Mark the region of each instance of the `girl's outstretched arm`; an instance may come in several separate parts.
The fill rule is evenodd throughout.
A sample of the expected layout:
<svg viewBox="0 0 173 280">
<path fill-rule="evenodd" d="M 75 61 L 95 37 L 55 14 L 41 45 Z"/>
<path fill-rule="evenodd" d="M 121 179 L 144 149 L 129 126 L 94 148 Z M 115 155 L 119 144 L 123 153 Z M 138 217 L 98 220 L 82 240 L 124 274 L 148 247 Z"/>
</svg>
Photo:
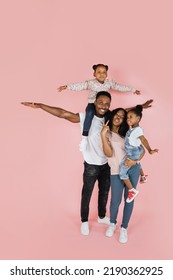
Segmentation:
<svg viewBox="0 0 173 280">
<path fill-rule="evenodd" d="M 120 84 L 112 80 L 110 81 L 111 89 L 123 92 L 131 92 L 138 95 L 142 94 L 140 92 L 140 91 L 135 89 L 135 88 Z"/>
<path fill-rule="evenodd" d="M 87 90 L 88 88 L 88 81 L 84 81 L 86 82 L 76 83 L 72 83 L 62 86 L 61 86 L 58 88 L 57 89 L 60 93 L 61 91 L 66 89 L 74 91 L 78 91 Z"/>
<path fill-rule="evenodd" d="M 146 149 L 147 149 L 150 154 L 152 154 L 158 152 L 158 149 L 151 149 L 151 148 L 147 139 L 143 136 L 143 135 L 139 137 L 142 143 Z"/>
</svg>

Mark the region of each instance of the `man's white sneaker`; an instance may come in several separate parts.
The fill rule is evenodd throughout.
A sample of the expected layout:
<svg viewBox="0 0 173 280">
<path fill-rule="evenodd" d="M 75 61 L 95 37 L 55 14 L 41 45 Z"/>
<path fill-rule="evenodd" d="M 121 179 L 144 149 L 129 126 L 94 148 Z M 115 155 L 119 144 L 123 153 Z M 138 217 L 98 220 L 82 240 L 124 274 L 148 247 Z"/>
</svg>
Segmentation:
<svg viewBox="0 0 173 280">
<path fill-rule="evenodd" d="M 128 240 L 127 230 L 125 228 L 121 227 L 120 232 L 119 242 L 122 243 L 126 243 Z"/>
<path fill-rule="evenodd" d="M 110 225 L 106 231 L 105 235 L 108 237 L 112 237 L 116 228 L 116 224 L 112 223 L 110 223 Z"/>
<path fill-rule="evenodd" d="M 100 223 L 110 225 L 110 217 L 109 219 L 106 215 L 104 218 L 99 218 L 98 216 L 98 223 Z"/>
<path fill-rule="evenodd" d="M 88 143 L 88 137 L 84 136 L 83 137 L 79 145 L 79 150 L 81 151 L 85 151 L 87 147 Z"/>
<path fill-rule="evenodd" d="M 88 222 L 82 222 L 81 227 L 81 234 L 84 235 L 89 235 L 89 226 Z"/>
</svg>

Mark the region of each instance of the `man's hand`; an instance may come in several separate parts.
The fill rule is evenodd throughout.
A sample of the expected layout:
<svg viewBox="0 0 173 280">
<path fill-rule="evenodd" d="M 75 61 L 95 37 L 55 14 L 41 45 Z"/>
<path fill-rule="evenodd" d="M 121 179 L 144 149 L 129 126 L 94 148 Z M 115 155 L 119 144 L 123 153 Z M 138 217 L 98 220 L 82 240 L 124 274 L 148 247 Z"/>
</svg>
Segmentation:
<svg viewBox="0 0 173 280">
<path fill-rule="evenodd" d="M 151 104 L 153 101 L 153 99 L 151 99 L 142 104 L 143 109 L 146 109 L 152 107 L 152 104 Z"/>
<path fill-rule="evenodd" d="M 67 89 L 67 85 L 63 85 L 65 86 L 60 86 L 60 87 L 56 89 L 60 92 L 66 89 Z"/>
<path fill-rule="evenodd" d="M 21 102 L 22 105 L 30 107 L 36 109 L 36 108 L 40 108 L 40 104 L 39 103 L 29 102 Z"/>
</svg>

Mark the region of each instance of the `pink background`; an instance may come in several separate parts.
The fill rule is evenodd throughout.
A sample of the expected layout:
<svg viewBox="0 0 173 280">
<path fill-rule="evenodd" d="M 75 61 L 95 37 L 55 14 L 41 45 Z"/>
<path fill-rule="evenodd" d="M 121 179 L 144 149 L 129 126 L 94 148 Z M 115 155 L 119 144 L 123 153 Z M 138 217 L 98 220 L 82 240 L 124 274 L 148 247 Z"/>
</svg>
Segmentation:
<svg viewBox="0 0 173 280">
<path fill-rule="evenodd" d="M 173 51 L 172 30 L 173 23 L 172 14 L 173 5 L 171 0 L 161 1 L 92 0 L 85 1 L 77 0 L 70 1 L 66 0 L 8 0 L 1 1 L 0 16 L 1 40 L 0 48 L 1 104 L 0 116 L 1 122 L 1 147 L 0 168 L 1 172 L 0 219 L 0 259 L 172 259 L 173 253 L 172 231 L 173 187 L 171 183 L 172 165 L 172 143 L 173 139 L 172 126 L 172 79 Z M 125 245 L 118 243 L 119 227 L 114 237 L 109 239 L 104 236 L 106 226 L 97 223 L 97 187 L 95 188 L 91 203 L 90 214 L 91 235 L 86 237 L 80 235 L 80 199 L 82 183 L 83 159 L 78 147 L 81 137 L 79 125 L 51 116 L 40 110 L 34 110 L 20 105 L 20 101 L 33 101 L 61 107 L 74 112 L 84 111 L 86 104 L 87 92 L 78 93 L 67 91 L 57 94 L 56 87 L 71 82 L 79 82 L 92 78 L 92 64 L 104 63 L 109 65 L 108 77 L 141 90 L 141 96 L 123 93 L 112 93 L 113 100 L 111 108 L 132 106 L 152 98 L 154 102 L 152 109 L 145 110 L 141 124 L 152 147 L 159 148 L 159 154 L 151 156 L 147 153 L 143 161 L 143 168 L 149 176 L 147 184 L 138 186 L 140 193 L 136 200 L 132 219 L 128 230 L 129 242 Z M 121 224 L 122 208 L 118 218 L 118 224 Z"/>
</svg>

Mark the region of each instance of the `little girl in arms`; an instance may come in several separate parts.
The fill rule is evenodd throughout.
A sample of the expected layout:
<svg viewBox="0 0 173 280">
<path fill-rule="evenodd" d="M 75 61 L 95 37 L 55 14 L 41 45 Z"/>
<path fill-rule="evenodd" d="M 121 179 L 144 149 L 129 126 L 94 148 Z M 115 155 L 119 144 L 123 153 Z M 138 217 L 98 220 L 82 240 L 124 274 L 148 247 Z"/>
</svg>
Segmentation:
<svg viewBox="0 0 173 280">
<path fill-rule="evenodd" d="M 139 123 L 142 117 L 142 111 L 143 109 L 141 105 L 137 105 L 134 109 L 129 110 L 127 114 L 127 122 L 130 128 L 126 134 L 125 139 L 125 150 L 126 154 L 125 158 L 121 161 L 119 173 L 120 177 L 124 182 L 128 188 L 128 197 L 126 201 L 127 202 L 129 203 L 134 200 L 134 199 L 137 195 L 139 191 L 133 188 L 133 187 L 129 179 L 128 172 L 130 168 L 125 165 L 125 161 L 128 157 L 129 158 L 133 160 L 137 160 L 140 159 L 142 152 L 143 154 L 144 148 L 143 149 L 142 144 L 148 151 L 151 154 L 158 152 L 158 149 L 151 149 L 149 144 L 147 140 L 144 136 L 143 130 L 139 125 Z"/>
</svg>

